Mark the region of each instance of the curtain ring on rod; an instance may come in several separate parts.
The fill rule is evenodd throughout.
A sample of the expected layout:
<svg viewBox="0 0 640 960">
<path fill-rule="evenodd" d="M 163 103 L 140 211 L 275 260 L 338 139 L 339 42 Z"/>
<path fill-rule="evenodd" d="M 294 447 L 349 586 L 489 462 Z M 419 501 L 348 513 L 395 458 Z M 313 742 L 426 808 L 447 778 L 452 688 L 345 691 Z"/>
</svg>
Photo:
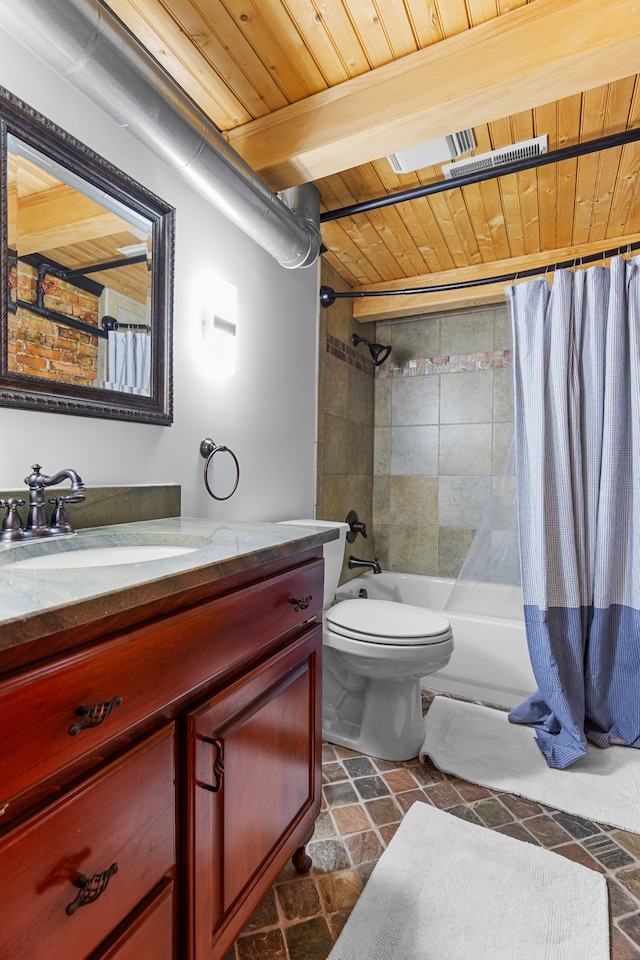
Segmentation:
<svg viewBox="0 0 640 960">
<path fill-rule="evenodd" d="M 229 499 L 238 487 L 240 470 L 238 461 L 234 453 L 229 448 L 224 445 L 218 445 L 210 438 L 206 438 L 201 441 L 200 448 L 200 455 L 207 460 L 204 469 L 204 482 L 206 490 L 211 497 L 219 501 L 223 501 Z M 211 488 L 208 477 L 209 469 L 215 453 L 225 452 L 232 458 L 235 469 L 235 481 L 230 492 L 223 496 L 215 494 Z"/>
</svg>

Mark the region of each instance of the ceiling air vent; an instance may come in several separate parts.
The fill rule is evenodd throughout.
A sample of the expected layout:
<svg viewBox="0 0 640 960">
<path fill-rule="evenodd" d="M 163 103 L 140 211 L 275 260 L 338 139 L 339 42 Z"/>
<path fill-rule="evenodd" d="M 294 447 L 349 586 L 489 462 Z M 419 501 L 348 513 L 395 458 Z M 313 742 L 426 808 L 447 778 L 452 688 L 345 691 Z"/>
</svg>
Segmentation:
<svg viewBox="0 0 640 960">
<path fill-rule="evenodd" d="M 515 160 L 537 156 L 548 152 L 548 139 L 547 134 L 539 137 L 524 141 L 443 166 L 442 170 L 446 179 L 451 179 L 507 164 Z"/>
<path fill-rule="evenodd" d="M 467 129 L 439 139 L 420 144 L 414 147 L 388 155 L 387 159 L 396 173 L 408 173 L 458 157 L 474 149 L 476 145 L 473 130 Z"/>
<path fill-rule="evenodd" d="M 472 129 L 467 129 L 450 135 L 445 138 L 451 149 L 451 157 L 453 158 L 461 156 L 475 149 L 476 143 Z"/>
</svg>

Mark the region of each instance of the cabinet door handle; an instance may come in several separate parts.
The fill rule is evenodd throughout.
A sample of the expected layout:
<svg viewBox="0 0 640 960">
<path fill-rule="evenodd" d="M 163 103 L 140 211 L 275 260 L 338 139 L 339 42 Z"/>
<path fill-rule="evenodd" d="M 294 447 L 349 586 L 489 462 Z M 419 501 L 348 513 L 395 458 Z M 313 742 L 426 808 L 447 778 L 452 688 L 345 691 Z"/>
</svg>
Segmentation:
<svg viewBox="0 0 640 960">
<path fill-rule="evenodd" d="M 81 718 L 69 728 L 69 735 L 74 736 L 83 729 L 95 727 L 102 723 L 110 714 L 114 708 L 122 704 L 123 700 L 121 697 L 115 697 L 111 701 L 101 702 L 92 707 L 82 704 L 74 712 Z"/>
<path fill-rule="evenodd" d="M 300 610 L 307 610 L 313 598 L 311 594 L 307 596 L 299 599 L 291 599 L 290 603 L 295 605 L 294 608 L 296 612 Z"/>
<path fill-rule="evenodd" d="M 200 785 L 205 789 L 211 792 L 218 792 L 221 788 L 225 770 L 224 761 L 222 754 L 222 744 L 220 739 L 203 736 L 202 739 L 206 742 L 216 747 L 216 755 L 213 764 L 213 773 L 215 781 L 215 785 L 210 785 L 203 782 Z"/>
<path fill-rule="evenodd" d="M 101 873 L 95 874 L 91 878 L 81 873 L 72 884 L 80 889 L 75 899 L 67 905 L 66 910 L 67 915 L 72 916 L 80 907 L 95 901 L 105 890 L 112 876 L 117 872 L 119 868 L 117 863 L 113 863 L 110 867 Z"/>
</svg>

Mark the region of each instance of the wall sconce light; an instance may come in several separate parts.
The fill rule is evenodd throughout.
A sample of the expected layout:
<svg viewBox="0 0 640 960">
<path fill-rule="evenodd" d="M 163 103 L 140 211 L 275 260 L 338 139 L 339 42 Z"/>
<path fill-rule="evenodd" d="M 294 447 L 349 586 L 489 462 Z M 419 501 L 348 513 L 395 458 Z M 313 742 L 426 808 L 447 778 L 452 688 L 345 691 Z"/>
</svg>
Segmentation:
<svg viewBox="0 0 640 960">
<path fill-rule="evenodd" d="M 236 288 L 218 279 L 209 292 L 212 305 L 206 304 L 202 310 L 202 336 L 207 356 L 206 361 L 208 371 L 214 375 L 225 375 L 235 373 L 236 357 L 237 310 L 236 303 Z"/>
<path fill-rule="evenodd" d="M 392 348 L 391 346 L 384 346 L 380 344 L 372 344 L 366 339 L 355 334 L 352 334 L 352 343 L 354 347 L 360 343 L 364 343 L 368 346 L 374 366 L 380 366 L 390 355 Z"/>
</svg>

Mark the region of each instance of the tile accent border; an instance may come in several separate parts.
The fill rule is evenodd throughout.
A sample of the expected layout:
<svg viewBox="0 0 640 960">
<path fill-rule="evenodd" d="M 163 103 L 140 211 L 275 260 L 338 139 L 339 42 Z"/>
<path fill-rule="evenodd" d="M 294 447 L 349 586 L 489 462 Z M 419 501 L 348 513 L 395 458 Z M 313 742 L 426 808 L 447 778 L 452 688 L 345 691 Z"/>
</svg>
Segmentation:
<svg viewBox="0 0 640 960">
<path fill-rule="evenodd" d="M 373 377 L 376 369 L 371 360 L 367 355 L 363 355 L 362 350 L 358 351 L 352 346 L 345 343 L 330 334 L 327 334 L 325 344 L 326 352 L 340 360 L 368 375 Z"/>
<path fill-rule="evenodd" d="M 391 362 L 375 369 L 375 379 L 391 379 L 399 377 L 427 376 L 511 367 L 512 361 L 512 350 L 499 350 L 495 351 L 476 352 L 464 355 L 453 355 L 409 360 L 398 366 Z"/>
</svg>

